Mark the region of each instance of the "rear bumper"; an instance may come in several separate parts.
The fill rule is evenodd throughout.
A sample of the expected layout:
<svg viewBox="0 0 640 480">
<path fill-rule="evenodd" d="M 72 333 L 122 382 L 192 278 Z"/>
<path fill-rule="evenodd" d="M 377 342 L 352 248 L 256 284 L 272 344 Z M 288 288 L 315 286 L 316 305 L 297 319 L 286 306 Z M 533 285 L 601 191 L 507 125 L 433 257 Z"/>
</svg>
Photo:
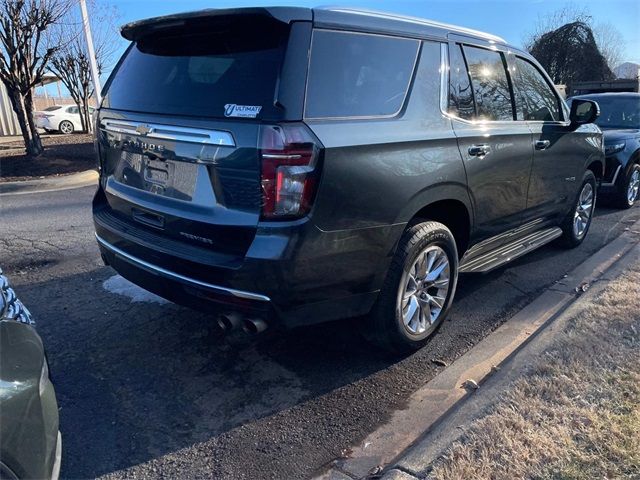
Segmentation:
<svg viewBox="0 0 640 480">
<path fill-rule="evenodd" d="M 44 118 L 40 117 L 36 119 L 36 126 L 39 128 L 50 130 L 56 129 L 57 128 L 53 126 L 48 118 Z"/>
<path fill-rule="evenodd" d="M 101 237 L 96 232 L 95 236 L 104 259 L 126 278 L 137 284 L 141 284 L 145 288 L 173 301 L 195 307 L 203 302 L 214 302 L 219 303 L 221 307 L 243 307 L 249 310 L 256 310 L 266 313 L 271 307 L 271 300 L 268 296 L 214 284 L 172 271 L 144 260 L 122 250 Z"/>
<path fill-rule="evenodd" d="M 289 327 L 318 323 L 367 314 L 376 300 L 394 250 L 393 245 L 405 226 L 399 225 L 331 232 L 321 231 L 308 220 L 273 226 L 258 226 L 255 236 L 245 255 L 236 255 L 205 249 L 159 236 L 151 231 L 135 232 L 135 226 L 104 221 L 104 205 L 93 206 L 96 235 L 103 259 L 124 277 L 145 289 L 179 304 L 213 313 L 240 311 Z"/>
</svg>

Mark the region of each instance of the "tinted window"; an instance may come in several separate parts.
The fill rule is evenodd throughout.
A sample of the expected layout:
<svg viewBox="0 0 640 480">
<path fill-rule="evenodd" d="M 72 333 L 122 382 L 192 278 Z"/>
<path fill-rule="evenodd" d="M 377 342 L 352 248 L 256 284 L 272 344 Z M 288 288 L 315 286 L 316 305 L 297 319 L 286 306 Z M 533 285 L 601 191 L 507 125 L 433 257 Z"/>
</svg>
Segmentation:
<svg viewBox="0 0 640 480">
<path fill-rule="evenodd" d="M 67 112 L 73 114 L 78 114 L 79 112 L 79 110 L 77 106 L 72 106 L 67 109 Z"/>
<path fill-rule="evenodd" d="M 58 110 L 62 108 L 61 106 L 51 106 L 43 110 L 46 111 L 53 111 Z"/>
<path fill-rule="evenodd" d="M 600 109 L 600 114 L 595 123 L 603 128 L 640 128 L 640 95 L 636 96 L 620 96 L 616 95 L 608 96 L 586 97 L 587 99 L 596 101 Z"/>
<path fill-rule="evenodd" d="M 484 120 L 513 120 L 512 100 L 502 53 L 494 51 L 465 46 L 464 52 L 472 83 L 475 99 L 478 118 Z"/>
<path fill-rule="evenodd" d="M 543 76 L 534 65 L 523 59 L 516 57 L 515 64 L 516 69 L 515 82 L 518 93 L 518 112 L 524 120 L 541 121 L 557 121 L 561 119 L 559 101 L 556 95 Z"/>
<path fill-rule="evenodd" d="M 274 105 L 275 90 L 283 57 L 284 43 L 288 34 L 288 27 L 278 22 L 268 22 L 247 17 L 220 24 L 210 25 L 205 29 L 184 28 L 173 31 L 169 30 L 145 37 L 132 45 L 116 71 L 106 92 L 104 106 L 108 108 L 146 112 L 217 117 L 223 117 L 227 111 L 226 105 L 237 105 L 261 107 L 258 118 L 271 118 L 283 115 Z"/>
<path fill-rule="evenodd" d="M 473 99 L 473 94 L 469 77 L 462 51 L 460 46 L 456 45 L 451 51 L 450 57 L 449 90 L 449 109 L 450 113 L 464 119 L 470 119 L 475 115 L 475 111 Z"/>
<path fill-rule="evenodd" d="M 310 118 L 377 116 L 386 116 L 396 114 L 402 106 L 411 78 L 419 45 L 419 41 L 374 35 L 315 30 L 313 36 L 305 115 Z"/>
</svg>

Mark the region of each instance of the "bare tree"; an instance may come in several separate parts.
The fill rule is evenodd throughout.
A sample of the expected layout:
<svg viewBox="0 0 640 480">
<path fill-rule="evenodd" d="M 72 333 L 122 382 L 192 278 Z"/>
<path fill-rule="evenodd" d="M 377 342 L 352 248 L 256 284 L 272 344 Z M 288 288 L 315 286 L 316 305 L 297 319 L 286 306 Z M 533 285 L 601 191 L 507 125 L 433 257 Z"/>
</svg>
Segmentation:
<svg viewBox="0 0 640 480">
<path fill-rule="evenodd" d="M 60 79 L 79 108 L 82 127 L 85 131 L 92 131 L 93 127 L 89 110 L 90 100 L 94 93 L 89 55 L 82 29 L 82 23 L 77 2 L 74 2 L 74 8 L 69 11 L 62 22 L 53 30 L 54 43 L 58 44 L 59 48 L 52 56 L 49 68 Z M 116 25 L 119 14 L 116 8 L 94 1 L 89 4 L 91 27 L 99 73 L 102 73 L 106 66 L 112 61 L 117 45 L 118 38 Z"/>
<path fill-rule="evenodd" d="M 20 126 L 28 155 L 39 155 L 44 150 L 33 118 L 33 90 L 37 84 L 41 82 L 49 61 L 56 51 L 57 47 L 47 43 L 45 32 L 63 16 L 68 6 L 66 0 L 0 0 L 0 78 L 5 86 Z"/>
<path fill-rule="evenodd" d="M 588 8 L 576 3 L 571 2 L 566 4 L 561 8 L 546 15 L 539 15 L 532 31 L 525 35 L 523 41 L 525 48 L 529 51 L 545 34 L 557 30 L 564 25 L 578 23 L 586 25 L 592 30 L 597 47 L 605 58 L 609 69 L 613 70 L 620 62 L 622 55 L 622 48 L 625 42 L 622 35 L 613 24 L 606 22 L 596 24 Z"/>
<path fill-rule="evenodd" d="M 614 25 L 608 22 L 600 23 L 593 27 L 593 31 L 596 42 L 600 51 L 605 58 L 610 69 L 613 70 L 618 66 L 619 66 L 622 60 L 622 48 L 625 43 L 622 35 L 619 30 L 616 29 Z"/>
</svg>

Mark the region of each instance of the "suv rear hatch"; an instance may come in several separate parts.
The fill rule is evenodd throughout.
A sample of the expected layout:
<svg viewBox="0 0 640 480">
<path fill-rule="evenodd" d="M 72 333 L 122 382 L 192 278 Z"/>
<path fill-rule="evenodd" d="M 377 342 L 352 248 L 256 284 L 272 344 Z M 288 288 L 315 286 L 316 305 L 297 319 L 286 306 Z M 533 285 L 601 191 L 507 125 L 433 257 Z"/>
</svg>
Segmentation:
<svg viewBox="0 0 640 480">
<path fill-rule="evenodd" d="M 233 265 L 244 256 L 254 236 L 263 210 L 265 186 L 261 148 L 265 130 L 301 119 L 307 55 L 311 32 L 310 10 L 275 8 L 208 11 L 134 23 L 123 28 L 123 35 L 133 41 L 105 87 L 105 95 L 98 117 L 97 147 L 100 162 L 102 192 L 95 199 L 94 212 L 97 226 L 122 233 L 119 243 L 123 248 L 136 249 L 138 255 L 161 259 L 160 252 L 202 263 Z M 140 244 L 150 246 L 156 253 L 137 249 Z M 206 253 L 213 250 L 220 255 L 212 257 Z"/>
</svg>

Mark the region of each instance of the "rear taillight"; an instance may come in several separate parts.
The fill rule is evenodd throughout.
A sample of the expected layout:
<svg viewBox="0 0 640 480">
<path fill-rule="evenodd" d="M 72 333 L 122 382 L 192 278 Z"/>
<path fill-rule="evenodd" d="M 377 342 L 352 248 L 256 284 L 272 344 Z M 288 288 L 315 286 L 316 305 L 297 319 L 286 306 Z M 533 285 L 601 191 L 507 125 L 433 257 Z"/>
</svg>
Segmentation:
<svg viewBox="0 0 640 480">
<path fill-rule="evenodd" d="M 309 212 L 314 198 L 318 176 L 318 158 L 320 146 L 319 142 L 304 124 L 282 124 L 261 127 L 261 137 L 260 151 L 261 161 L 262 217 L 268 219 L 279 219 L 300 217 Z"/>
</svg>

